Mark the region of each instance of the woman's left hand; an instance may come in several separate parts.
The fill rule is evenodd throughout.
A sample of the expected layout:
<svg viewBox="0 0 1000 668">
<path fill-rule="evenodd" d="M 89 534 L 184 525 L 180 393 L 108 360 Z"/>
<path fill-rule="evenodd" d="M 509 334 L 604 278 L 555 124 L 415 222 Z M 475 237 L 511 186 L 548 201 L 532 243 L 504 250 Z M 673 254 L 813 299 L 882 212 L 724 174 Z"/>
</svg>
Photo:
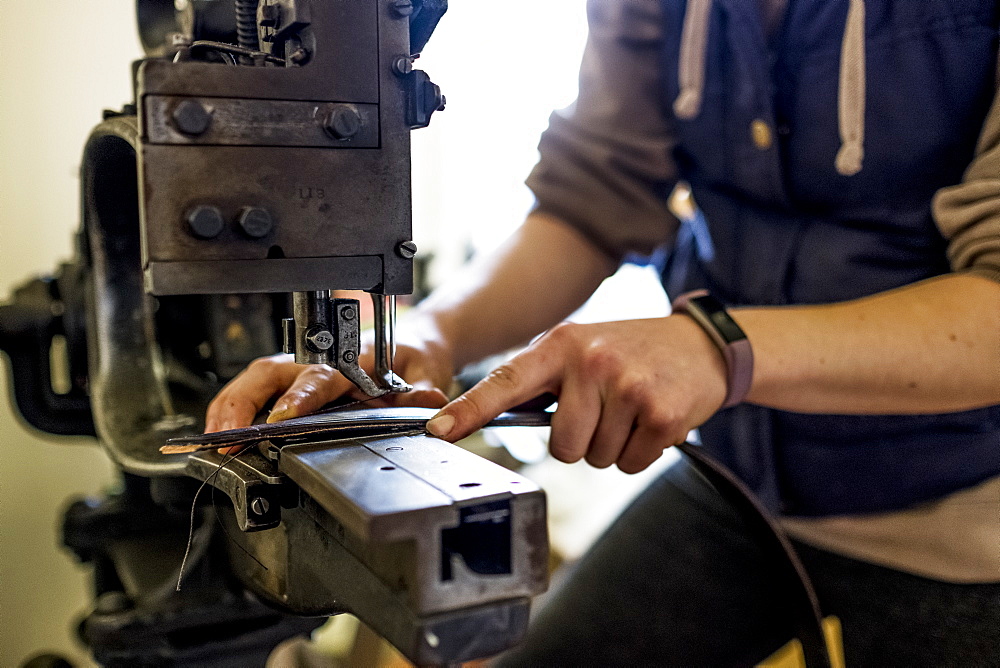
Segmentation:
<svg viewBox="0 0 1000 668">
<path fill-rule="evenodd" d="M 428 432 L 452 442 L 464 438 L 504 411 L 547 392 L 557 395 L 559 403 L 553 418 L 549 449 L 554 457 L 569 464 L 583 458 L 594 467 L 603 468 L 615 464 L 626 473 L 640 472 L 659 458 L 665 448 L 683 442 L 689 431 L 703 423 L 721 407 L 727 391 L 726 370 L 723 356 L 699 325 L 683 314 L 664 318 L 591 324 L 560 324 L 440 411 L 427 425 Z"/>
</svg>

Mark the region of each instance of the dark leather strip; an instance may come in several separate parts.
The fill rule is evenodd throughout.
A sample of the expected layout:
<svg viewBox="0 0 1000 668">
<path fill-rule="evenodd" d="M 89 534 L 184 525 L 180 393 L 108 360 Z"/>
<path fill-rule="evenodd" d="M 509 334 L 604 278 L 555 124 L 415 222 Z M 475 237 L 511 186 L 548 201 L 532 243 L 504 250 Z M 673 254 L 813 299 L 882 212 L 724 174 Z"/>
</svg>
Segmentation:
<svg viewBox="0 0 1000 668">
<path fill-rule="evenodd" d="M 265 440 L 282 439 L 309 440 L 352 438 L 371 435 L 388 435 L 414 431 L 422 431 L 427 421 L 437 413 L 437 409 L 405 407 L 387 407 L 336 411 L 314 414 L 270 424 L 260 424 L 238 429 L 182 437 L 172 438 L 159 450 L 165 454 L 174 454 L 227 447 L 251 445 Z M 539 411 L 505 412 L 485 426 L 548 426 L 551 414 Z"/>
<path fill-rule="evenodd" d="M 677 447 L 695 469 L 704 476 L 720 495 L 734 508 L 744 521 L 751 536 L 766 555 L 772 557 L 784 594 L 794 608 L 798 638 L 802 645 L 807 668 L 829 668 L 831 664 L 823 630 L 822 615 L 817 596 L 807 573 L 793 546 L 782 529 L 756 496 L 736 475 L 698 446 L 684 442 Z"/>
</svg>

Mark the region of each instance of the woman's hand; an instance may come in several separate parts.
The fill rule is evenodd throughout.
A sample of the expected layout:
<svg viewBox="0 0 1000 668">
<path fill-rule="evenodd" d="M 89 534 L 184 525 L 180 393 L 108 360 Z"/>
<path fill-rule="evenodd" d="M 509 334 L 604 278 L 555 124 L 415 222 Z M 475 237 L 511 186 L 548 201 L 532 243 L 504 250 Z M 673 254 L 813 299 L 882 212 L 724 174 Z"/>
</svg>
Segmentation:
<svg viewBox="0 0 1000 668">
<path fill-rule="evenodd" d="M 676 315 L 664 318 L 581 325 L 564 323 L 552 329 L 521 353 L 439 412 L 426 428 L 433 434 L 451 441 L 465 437 L 502 412 L 547 391 L 559 396 L 559 406 L 553 417 L 550 450 L 555 458 L 570 464 L 582 458 L 600 469 L 616 463 L 623 472 L 636 473 L 652 465 L 666 447 L 683 442 L 689 431 L 703 423 L 721 407 L 726 393 L 726 369 L 721 353 L 697 324 L 685 315 Z"/>
<path fill-rule="evenodd" d="M 364 400 L 366 396 L 337 371 L 328 365 L 297 365 L 291 355 L 280 354 L 257 359 L 224 387 L 208 406 L 205 432 L 221 431 L 250 425 L 259 411 L 272 399 L 278 397 L 266 421 L 274 422 L 311 413 L 339 397 L 347 395 Z M 402 405 L 439 408 L 447 403 L 446 391 L 452 380 L 451 357 L 446 347 L 439 339 L 421 333 L 416 326 L 407 331 L 400 330 L 402 341 L 398 344 L 394 361 L 394 371 L 414 387 L 410 392 L 390 395 L 370 402 L 368 406 Z M 369 341 L 362 346 L 361 367 L 371 374 L 374 365 L 373 344 Z"/>
</svg>

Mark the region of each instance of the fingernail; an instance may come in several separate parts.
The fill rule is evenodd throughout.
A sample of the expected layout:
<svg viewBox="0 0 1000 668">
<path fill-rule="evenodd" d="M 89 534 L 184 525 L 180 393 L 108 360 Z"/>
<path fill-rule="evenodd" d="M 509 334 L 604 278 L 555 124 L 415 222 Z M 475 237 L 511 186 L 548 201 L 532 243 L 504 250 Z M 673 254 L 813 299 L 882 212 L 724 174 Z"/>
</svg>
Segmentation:
<svg viewBox="0 0 1000 668">
<path fill-rule="evenodd" d="M 426 423 L 426 430 L 431 434 L 443 438 L 449 434 L 455 426 L 456 420 L 454 416 L 449 414 L 440 414 L 440 413 Z"/>
<path fill-rule="evenodd" d="M 293 416 L 292 410 L 288 406 L 274 407 L 269 414 L 267 420 L 268 423 L 272 423 L 288 419 Z"/>
</svg>

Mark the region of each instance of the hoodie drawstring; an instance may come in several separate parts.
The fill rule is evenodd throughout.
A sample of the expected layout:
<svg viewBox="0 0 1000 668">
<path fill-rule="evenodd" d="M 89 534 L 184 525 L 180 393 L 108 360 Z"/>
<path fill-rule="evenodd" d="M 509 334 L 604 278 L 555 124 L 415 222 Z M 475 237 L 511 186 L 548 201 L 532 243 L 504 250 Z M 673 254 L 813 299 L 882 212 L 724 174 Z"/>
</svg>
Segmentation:
<svg viewBox="0 0 1000 668">
<path fill-rule="evenodd" d="M 689 0 L 686 8 L 682 30 L 678 71 L 680 91 L 673 105 L 675 114 L 679 119 L 690 120 L 696 118 L 700 111 L 704 89 L 705 66 L 712 0 Z"/>
<path fill-rule="evenodd" d="M 865 9 L 864 0 L 850 0 L 842 44 L 839 78 L 838 101 L 838 120 L 841 145 L 836 157 L 835 166 L 840 175 L 850 176 L 858 173 L 861 169 L 863 158 L 865 99 L 866 95 L 865 54 Z"/>
<path fill-rule="evenodd" d="M 846 176 L 854 175 L 861 170 L 863 158 L 865 103 L 866 99 L 865 48 L 865 0 L 850 0 L 842 42 L 838 92 L 838 125 L 841 144 L 835 160 L 836 172 Z M 683 120 L 693 120 L 700 113 L 704 90 L 705 68 L 712 0 L 688 0 L 682 28 L 678 73 L 680 91 L 673 105 L 675 116 Z"/>
</svg>

